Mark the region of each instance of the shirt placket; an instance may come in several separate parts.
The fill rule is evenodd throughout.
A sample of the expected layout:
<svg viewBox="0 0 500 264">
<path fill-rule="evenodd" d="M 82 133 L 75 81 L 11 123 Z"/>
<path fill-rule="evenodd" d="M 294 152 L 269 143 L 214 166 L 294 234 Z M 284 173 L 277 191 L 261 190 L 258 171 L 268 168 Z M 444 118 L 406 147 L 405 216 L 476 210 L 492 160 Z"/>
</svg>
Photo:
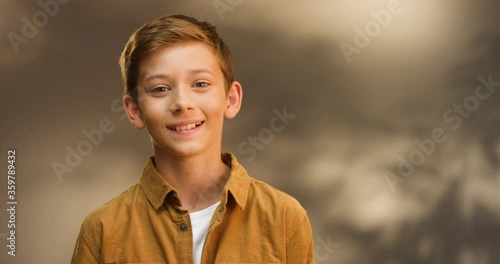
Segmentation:
<svg viewBox="0 0 500 264">
<path fill-rule="evenodd" d="M 216 210 L 214 214 L 214 217 L 212 217 L 203 248 L 201 262 L 203 264 L 207 263 L 208 264 L 214 257 L 216 248 L 213 248 L 217 245 L 214 245 L 213 239 L 212 237 L 215 229 L 218 228 L 222 221 L 227 210 L 226 207 L 226 199 L 224 198 L 223 200 L 225 203 L 220 203 Z"/>
<path fill-rule="evenodd" d="M 173 193 L 173 198 L 174 204 L 170 206 L 171 213 L 175 230 L 177 231 L 178 236 L 178 243 L 175 244 L 177 258 L 179 263 L 193 263 L 193 242 L 192 227 L 188 210 L 181 210 L 181 203 L 178 198 L 176 193 Z"/>
</svg>

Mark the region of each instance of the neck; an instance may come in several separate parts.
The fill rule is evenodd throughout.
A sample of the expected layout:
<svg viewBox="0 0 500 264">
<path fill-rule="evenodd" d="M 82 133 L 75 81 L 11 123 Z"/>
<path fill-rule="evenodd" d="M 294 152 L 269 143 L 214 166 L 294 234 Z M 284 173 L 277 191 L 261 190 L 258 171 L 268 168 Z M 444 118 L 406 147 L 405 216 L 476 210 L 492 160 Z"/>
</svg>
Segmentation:
<svg viewBox="0 0 500 264">
<path fill-rule="evenodd" d="M 178 196 L 182 203 L 182 208 L 190 212 L 198 211 L 206 208 L 220 200 L 222 196 L 224 186 L 229 178 L 230 170 L 222 161 L 220 151 L 211 153 L 207 153 L 186 157 L 182 157 L 165 154 L 159 151 L 155 151 L 155 164 L 158 171 L 178 192 Z"/>
</svg>

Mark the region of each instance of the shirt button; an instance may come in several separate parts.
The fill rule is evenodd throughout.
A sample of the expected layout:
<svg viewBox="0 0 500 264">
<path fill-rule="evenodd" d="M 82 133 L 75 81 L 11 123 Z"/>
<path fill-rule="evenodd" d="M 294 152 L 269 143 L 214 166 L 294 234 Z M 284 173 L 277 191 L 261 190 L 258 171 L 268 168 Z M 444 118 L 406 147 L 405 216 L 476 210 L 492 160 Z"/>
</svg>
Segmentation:
<svg viewBox="0 0 500 264">
<path fill-rule="evenodd" d="M 185 224 L 184 222 L 180 224 L 180 230 L 183 231 L 187 230 L 187 227 L 186 222 Z"/>
</svg>

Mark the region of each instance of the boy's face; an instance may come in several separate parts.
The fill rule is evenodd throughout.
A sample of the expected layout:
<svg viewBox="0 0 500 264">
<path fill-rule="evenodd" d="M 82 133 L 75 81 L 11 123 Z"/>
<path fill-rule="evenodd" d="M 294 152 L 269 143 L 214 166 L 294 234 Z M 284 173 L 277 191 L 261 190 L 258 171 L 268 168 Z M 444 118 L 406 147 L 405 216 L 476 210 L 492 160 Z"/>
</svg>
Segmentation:
<svg viewBox="0 0 500 264">
<path fill-rule="evenodd" d="M 141 61 L 137 85 L 138 95 L 138 106 L 129 95 L 124 96 L 124 104 L 130 120 L 137 129 L 147 128 L 152 140 L 156 152 L 160 152 L 175 156 L 187 156 L 210 151 L 220 152 L 222 133 L 222 128 L 224 117 L 231 118 L 235 116 L 240 108 L 242 92 L 240 84 L 234 81 L 226 95 L 224 77 L 216 57 L 212 51 L 206 44 L 199 42 L 181 42 L 157 50 L 146 57 Z"/>
</svg>

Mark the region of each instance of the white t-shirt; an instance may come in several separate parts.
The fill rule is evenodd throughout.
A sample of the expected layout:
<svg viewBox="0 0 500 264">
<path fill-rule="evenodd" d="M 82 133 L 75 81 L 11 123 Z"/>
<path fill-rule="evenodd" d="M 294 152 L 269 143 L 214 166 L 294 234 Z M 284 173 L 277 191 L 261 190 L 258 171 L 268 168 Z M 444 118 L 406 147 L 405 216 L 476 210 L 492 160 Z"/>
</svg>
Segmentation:
<svg viewBox="0 0 500 264">
<path fill-rule="evenodd" d="M 210 222 L 213 215 L 217 207 L 220 203 L 220 201 L 210 206 L 205 209 L 195 212 L 189 214 L 190 216 L 192 229 L 193 239 L 193 260 L 194 264 L 199 264 L 201 261 L 202 252 L 205 239 L 207 235 Z"/>
</svg>

